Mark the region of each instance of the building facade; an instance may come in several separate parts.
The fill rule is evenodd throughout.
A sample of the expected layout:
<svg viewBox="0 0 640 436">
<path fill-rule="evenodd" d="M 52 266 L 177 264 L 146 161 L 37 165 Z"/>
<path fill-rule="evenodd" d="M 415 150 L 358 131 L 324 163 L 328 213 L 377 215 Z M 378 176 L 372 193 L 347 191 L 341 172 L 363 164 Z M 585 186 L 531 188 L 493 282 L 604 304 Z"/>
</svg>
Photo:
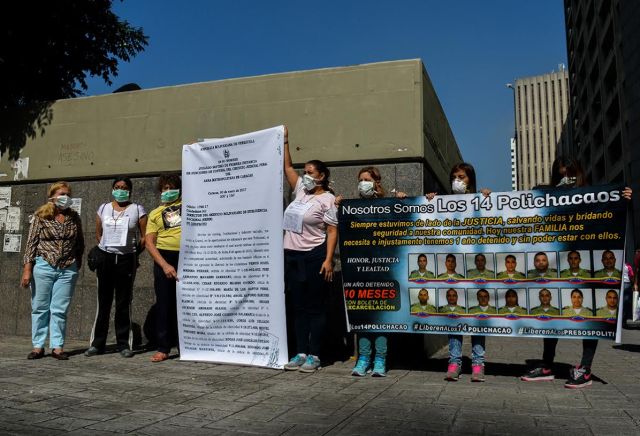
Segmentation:
<svg viewBox="0 0 640 436">
<path fill-rule="evenodd" d="M 22 238 L 19 252 L 0 251 L 0 298 L 4 303 L 4 316 L 0 317 L 0 335 L 29 335 L 31 330 L 29 299 L 24 289 L 19 288 L 23 252 L 29 226 L 29 215 L 46 200 L 47 185 L 54 180 L 71 180 L 74 198 L 81 199 L 81 211 L 87 250 L 95 240 L 95 216 L 100 203 L 110 200 L 111 177 L 125 173 L 133 179 L 133 200 L 150 210 L 158 205 L 159 199 L 154 185 L 157 175 L 164 172 L 180 172 L 182 145 L 203 138 L 221 138 L 284 124 L 288 125 L 292 159 L 299 166 L 312 159 L 321 159 L 330 165 L 334 191 L 348 198 L 357 197 L 357 174 L 361 167 L 374 164 L 380 168 L 387 191 L 396 188 L 414 196 L 436 191 L 445 193 L 449 188 L 449 171 L 462 157 L 441 105 L 421 59 L 410 60 L 277 74 L 167 87 L 57 101 L 52 105 L 53 119 L 43 135 L 28 141 L 17 164 L 0 160 L 0 187 L 9 188 L 8 202 L 0 202 L 0 211 L 10 206 L 17 225 L 0 230 L 14 238 Z M 96 283 L 94 274 L 83 267 L 76 289 L 76 296 L 70 308 L 68 337 L 88 339 L 95 315 Z M 141 258 L 134 290 L 133 318 L 140 338 L 145 336 L 144 328 L 154 296 L 151 257 L 145 254 Z M 341 289 L 336 290 L 337 312 L 345 316 Z M 443 345 L 445 339 L 426 334 L 431 344 Z M 344 326 L 344 320 L 334 324 Z"/>
<path fill-rule="evenodd" d="M 551 167 L 558 148 L 564 148 L 569 141 L 569 136 L 564 127 L 569 109 L 568 100 L 568 73 L 561 64 L 559 71 L 541 75 L 516 79 L 514 84 L 515 98 L 516 136 L 516 177 L 518 190 L 528 190 L 540 185 L 545 185 L 549 183 Z"/>
<path fill-rule="evenodd" d="M 570 84 L 570 129 L 573 141 L 566 152 L 577 157 L 586 171 L 587 179 L 591 184 L 623 183 L 634 188 L 633 216 L 635 235 L 640 231 L 640 205 L 638 193 L 640 185 L 640 55 L 640 2 L 619 0 L 565 0 L 564 5 Z"/>
</svg>

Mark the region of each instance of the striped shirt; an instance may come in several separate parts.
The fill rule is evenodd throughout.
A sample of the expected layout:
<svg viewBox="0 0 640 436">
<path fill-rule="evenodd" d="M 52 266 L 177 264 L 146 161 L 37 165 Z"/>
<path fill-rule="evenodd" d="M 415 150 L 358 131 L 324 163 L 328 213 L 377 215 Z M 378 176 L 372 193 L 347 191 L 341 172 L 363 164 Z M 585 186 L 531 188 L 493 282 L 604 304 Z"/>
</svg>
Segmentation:
<svg viewBox="0 0 640 436">
<path fill-rule="evenodd" d="M 24 264 L 30 263 L 34 263 L 36 257 L 40 256 L 52 266 L 59 268 L 66 268 L 70 266 L 78 260 L 81 260 L 84 249 L 84 241 L 81 222 L 79 215 L 73 211 L 69 211 L 65 216 L 65 220 L 61 223 L 54 219 L 49 220 L 34 215 L 30 228 L 23 260 Z"/>
</svg>

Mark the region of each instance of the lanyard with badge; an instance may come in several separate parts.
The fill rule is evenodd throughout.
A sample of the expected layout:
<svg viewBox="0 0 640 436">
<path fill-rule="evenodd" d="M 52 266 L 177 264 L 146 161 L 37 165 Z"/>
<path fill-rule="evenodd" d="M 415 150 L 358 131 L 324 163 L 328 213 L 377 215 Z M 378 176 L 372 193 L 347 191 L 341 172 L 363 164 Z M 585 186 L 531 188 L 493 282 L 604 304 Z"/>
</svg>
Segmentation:
<svg viewBox="0 0 640 436">
<path fill-rule="evenodd" d="M 104 231 L 103 235 L 104 239 L 103 239 L 105 246 L 120 246 L 118 247 L 126 246 L 129 227 L 129 217 L 124 215 L 126 208 L 116 216 L 112 210 L 112 217 L 104 217 L 103 226 Z"/>
<path fill-rule="evenodd" d="M 298 234 L 302 234 L 303 220 L 305 213 L 313 206 L 313 202 L 308 200 L 305 202 L 301 200 L 295 200 L 289 204 L 284 213 L 283 226 L 283 230 L 291 231 Z"/>
</svg>

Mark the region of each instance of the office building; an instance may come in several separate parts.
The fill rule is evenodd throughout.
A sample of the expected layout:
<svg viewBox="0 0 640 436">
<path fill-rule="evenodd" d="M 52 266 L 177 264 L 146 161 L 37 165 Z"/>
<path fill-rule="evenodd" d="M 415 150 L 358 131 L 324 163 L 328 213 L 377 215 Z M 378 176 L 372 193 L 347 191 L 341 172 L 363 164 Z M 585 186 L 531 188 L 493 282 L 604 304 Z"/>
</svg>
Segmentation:
<svg viewBox="0 0 640 436">
<path fill-rule="evenodd" d="M 588 181 L 594 185 L 609 183 L 623 183 L 634 188 L 633 214 L 634 232 L 627 235 L 628 249 L 634 248 L 633 238 L 640 230 L 640 203 L 639 199 L 640 183 L 640 55 L 640 1 L 594 0 L 587 1 L 565 0 L 564 4 L 570 87 L 571 121 L 569 125 L 573 141 L 567 152 L 578 158 L 586 172 Z"/>
<path fill-rule="evenodd" d="M 568 74 L 563 65 L 559 65 L 559 70 L 541 75 L 516 79 L 514 86 L 515 98 L 517 175 L 517 190 L 528 190 L 539 185 L 545 185 L 549 183 L 551 167 L 556 155 L 556 149 L 565 147 L 569 140 L 569 136 L 564 127 L 568 112 Z"/>
</svg>

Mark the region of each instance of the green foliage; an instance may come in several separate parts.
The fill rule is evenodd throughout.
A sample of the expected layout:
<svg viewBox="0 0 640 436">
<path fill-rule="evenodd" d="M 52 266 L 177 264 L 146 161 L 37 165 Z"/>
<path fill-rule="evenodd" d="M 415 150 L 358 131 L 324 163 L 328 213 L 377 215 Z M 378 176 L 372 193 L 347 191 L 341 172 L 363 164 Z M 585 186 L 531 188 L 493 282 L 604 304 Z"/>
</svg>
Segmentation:
<svg viewBox="0 0 640 436">
<path fill-rule="evenodd" d="M 118 73 L 119 61 L 128 61 L 144 49 L 148 41 L 141 28 L 135 28 L 125 21 L 121 21 L 112 11 L 112 0 L 48 0 L 44 1 L 22 0 L 3 2 L 0 6 L 0 152 L 4 155 L 8 150 L 10 158 L 15 159 L 28 138 L 34 138 L 38 133 L 42 134 L 52 118 L 51 105 L 54 100 L 74 97 L 82 94 L 87 88 L 86 79 L 90 76 L 99 76 L 109 85 Z"/>
</svg>

